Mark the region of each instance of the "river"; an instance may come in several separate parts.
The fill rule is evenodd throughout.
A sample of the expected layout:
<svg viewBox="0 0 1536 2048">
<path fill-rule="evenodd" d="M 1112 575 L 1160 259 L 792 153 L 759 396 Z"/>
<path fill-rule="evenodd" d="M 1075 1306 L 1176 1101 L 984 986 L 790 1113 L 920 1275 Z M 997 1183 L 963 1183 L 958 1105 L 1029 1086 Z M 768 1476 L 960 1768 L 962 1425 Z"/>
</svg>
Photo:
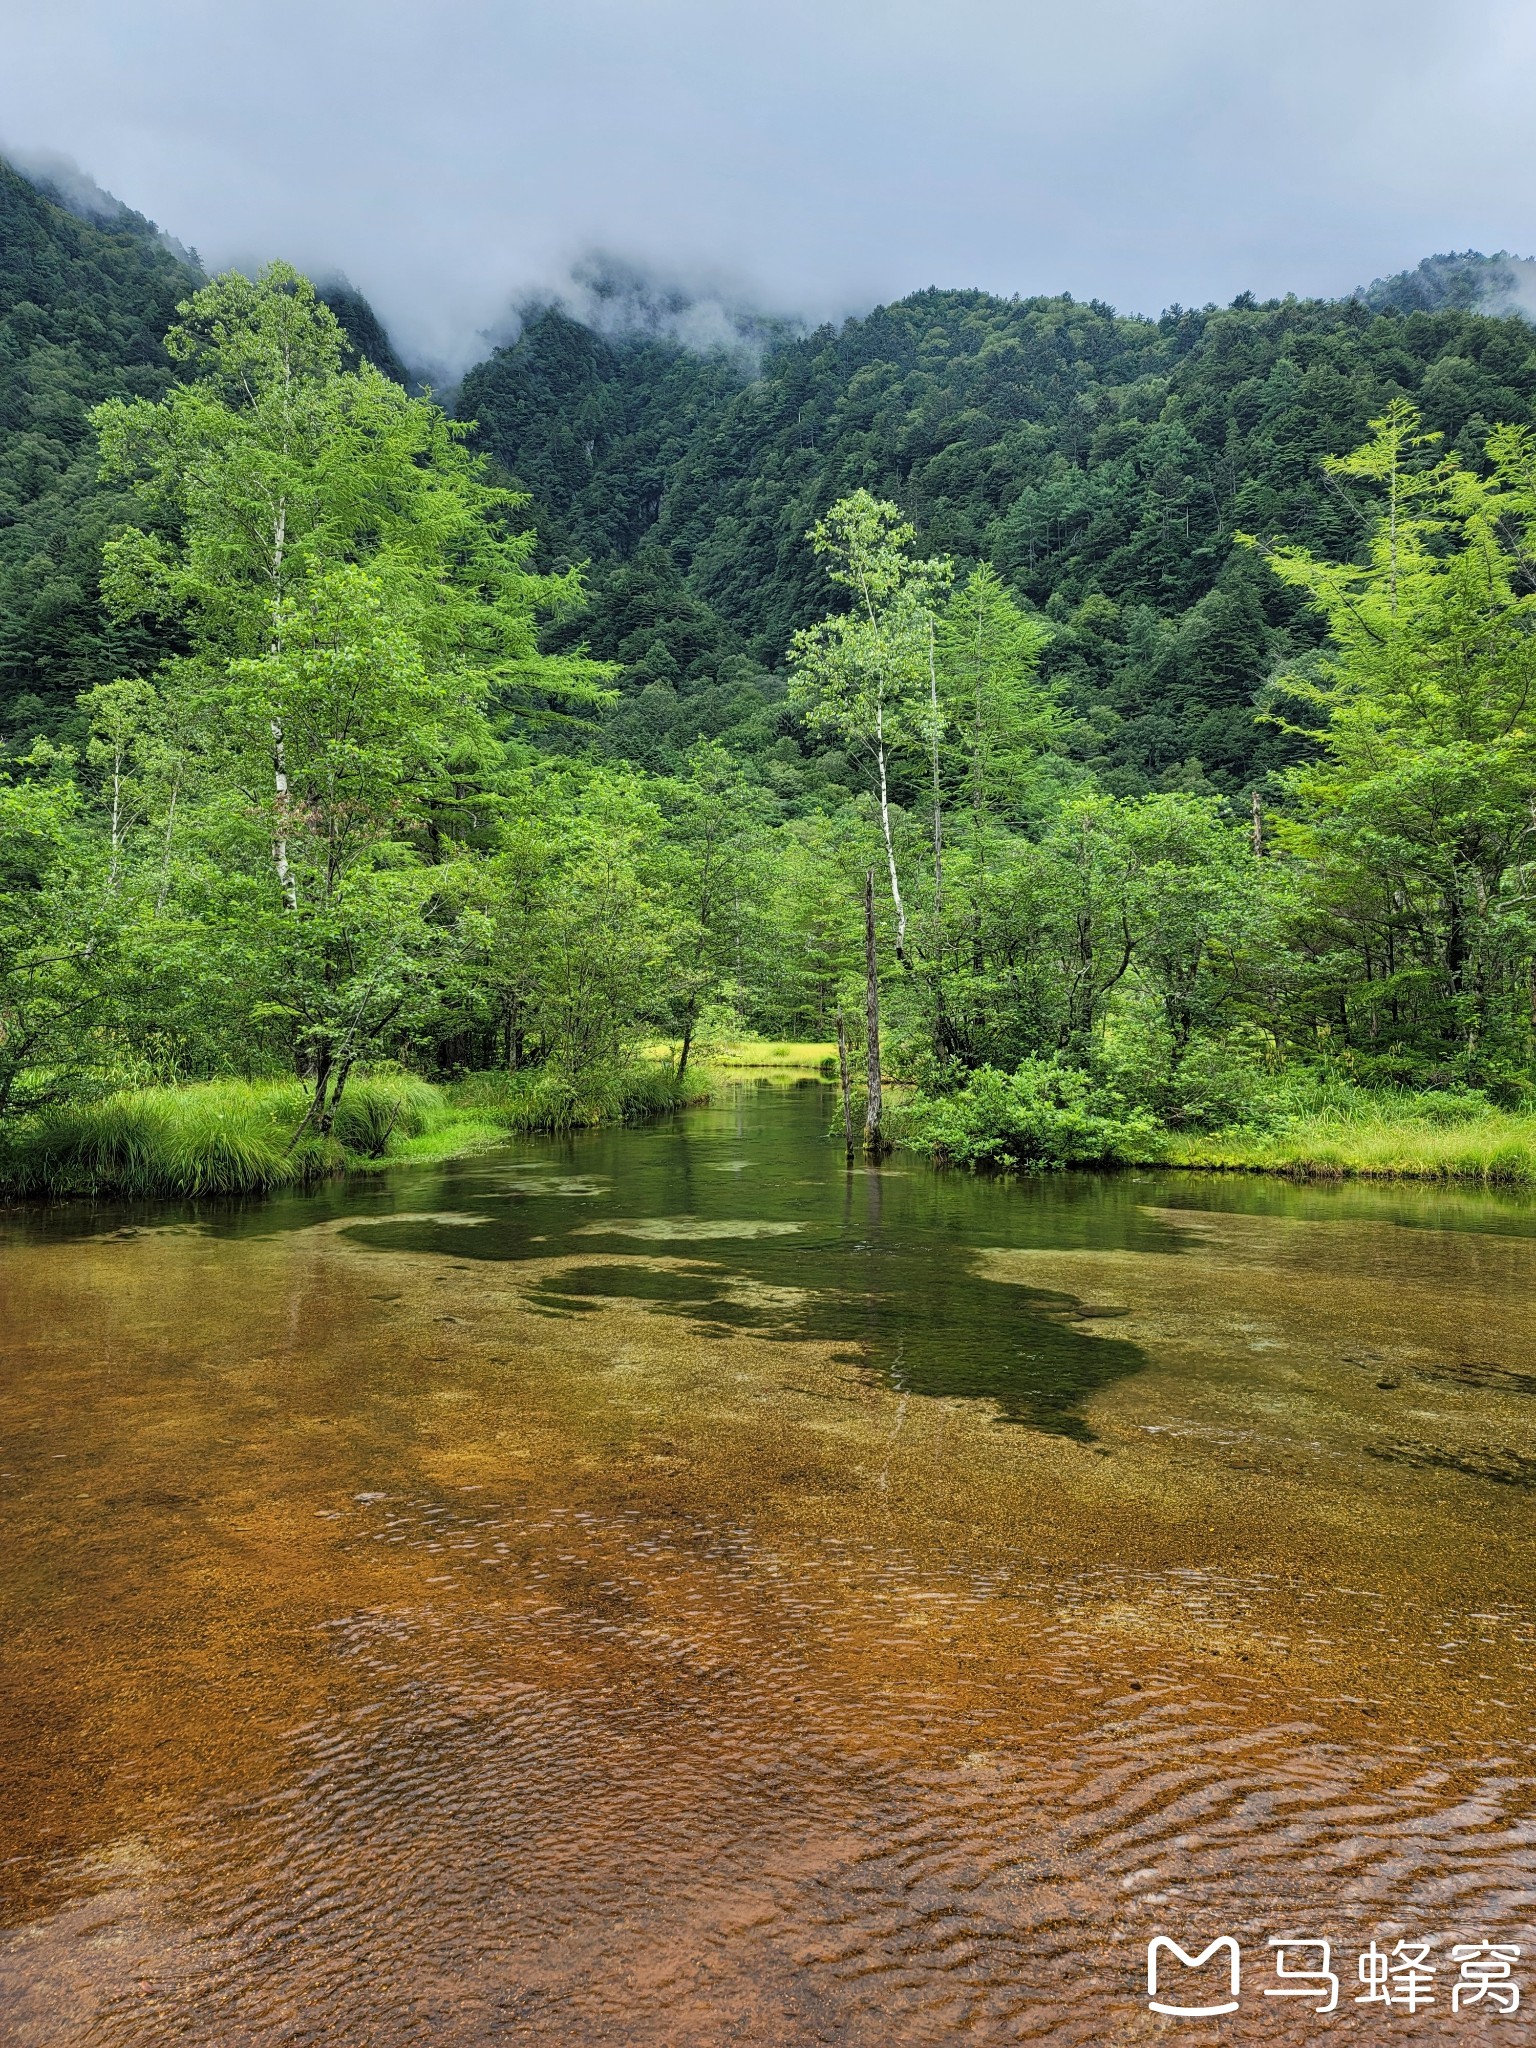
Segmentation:
<svg viewBox="0 0 1536 2048">
<path fill-rule="evenodd" d="M 1413 1187 L 1311 1186 L 1226 1176 L 1060 1176 L 1035 1183 L 939 1175 L 908 1159 L 846 1173 L 823 1085 L 744 1084 L 677 1121 L 402 1170 L 256 1205 L 0 1211 L 0 2039 L 16 2048 L 1525 2039 L 1536 2006 L 1532 1498 L 1536 1498 L 1536 1209 L 1530 1202 Z M 1189 2025 L 1148 2011 L 1147 1943 L 1231 1940 L 1242 1965 L 1236 2012 Z M 1162 1951 L 1159 2000 L 1227 2003 L 1229 1949 L 1195 1972 Z M 1325 1978 L 1277 1977 L 1275 1939 L 1331 1942 Z M 1321 1970 L 1320 1949 L 1281 1953 L 1282 1967 Z"/>
</svg>

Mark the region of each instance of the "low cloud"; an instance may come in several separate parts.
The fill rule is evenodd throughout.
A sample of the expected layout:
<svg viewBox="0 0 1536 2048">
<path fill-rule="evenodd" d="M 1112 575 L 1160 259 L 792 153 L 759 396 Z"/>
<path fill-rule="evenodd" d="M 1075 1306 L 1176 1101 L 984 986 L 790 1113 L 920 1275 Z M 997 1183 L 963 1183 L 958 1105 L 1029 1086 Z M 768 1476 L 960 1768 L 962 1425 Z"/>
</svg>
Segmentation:
<svg viewBox="0 0 1536 2048">
<path fill-rule="evenodd" d="M 412 359 L 458 370 L 506 332 L 511 308 L 543 295 L 605 318 L 665 318 L 696 345 L 733 344 L 745 306 L 784 308 L 816 321 L 931 284 L 1101 297 L 1130 311 L 1229 299 L 1239 291 L 1341 294 L 1440 249 L 1528 248 L 1536 136 L 1527 118 L 1536 60 L 1536 13 L 1517 0 L 1306 0 L 1078 0 L 956 0 L 942 9 L 906 0 L 564 0 L 442 0 L 428 12 L 393 0 L 155 0 L 58 0 L 8 23 L 0 131 L 16 150 L 69 153 L 104 187 L 221 266 L 278 256 L 358 282 Z M 641 279 L 684 279 L 669 313 L 654 290 L 606 297 L 592 285 L 591 249 L 620 249 Z"/>
</svg>

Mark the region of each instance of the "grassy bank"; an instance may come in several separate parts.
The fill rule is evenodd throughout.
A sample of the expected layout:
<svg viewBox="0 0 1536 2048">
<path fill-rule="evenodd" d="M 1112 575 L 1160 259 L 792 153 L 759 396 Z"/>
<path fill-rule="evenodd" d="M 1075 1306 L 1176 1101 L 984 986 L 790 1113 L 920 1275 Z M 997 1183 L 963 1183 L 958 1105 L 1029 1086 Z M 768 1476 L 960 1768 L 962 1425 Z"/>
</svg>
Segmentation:
<svg viewBox="0 0 1536 2048">
<path fill-rule="evenodd" d="M 692 1067 L 680 1085 L 671 1064 L 647 1057 L 632 1065 L 574 1080 L 539 1069 L 473 1074 L 445 1091 L 454 1114 L 484 1119 L 494 1126 L 498 1135 L 552 1133 L 613 1123 L 638 1121 L 708 1100 L 712 1086 L 710 1073 L 703 1067 Z"/>
<path fill-rule="evenodd" d="M 577 1083 L 542 1072 L 477 1075 L 442 1089 L 405 1073 L 355 1077 L 344 1094 L 331 1135 L 324 1138 L 303 1127 L 308 1092 L 299 1081 L 230 1080 L 121 1091 L 93 1101 L 64 1105 L 31 1119 L 0 1140 L 0 1193 L 14 1197 L 170 1197 L 256 1193 L 401 1162 L 423 1163 L 452 1157 L 513 1135 L 552 1132 L 655 1115 L 708 1096 L 707 1078 L 696 1074 L 680 1089 L 669 1070 L 644 1062 Z"/>
<path fill-rule="evenodd" d="M 709 1040 L 697 1056 L 712 1071 L 748 1069 L 762 1071 L 820 1072 L 830 1063 L 835 1068 L 837 1057 L 836 1041 L 799 1041 L 740 1038 L 728 1040 Z M 646 1048 L 647 1059 L 676 1061 L 677 1044 L 659 1042 Z"/>
<path fill-rule="evenodd" d="M 1249 1171 L 1319 1178 L 1398 1178 L 1497 1185 L 1536 1185 L 1536 1112 L 1502 1110 L 1477 1090 L 1371 1090 L 1304 1070 L 1254 1080 L 1245 1120 L 1214 1132 L 1172 1128 L 1112 1085 L 1058 1061 L 1028 1060 L 1011 1074 L 981 1068 L 952 1093 L 919 1094 L 894 1106 L 888 1124 L 897 1142 L 926 1153 L 937 1162 L 1006 1173 L 1050 1171 L 1068 1167 L 1169 1166 L 1208 1171 Z"/>
<path fill-rule="evenodd" d="M 1162 1163 L 1206 1170 L 1257 1171 L 1320 1178 L 1405 1178 L 1515 1185 L 1536 1184 L 1536 1115 L 1508 1113 L 1489 1107 L 1451 1118 L 1387 1098 L 1368 1099 L 1291 1116 L 1266 1129 L 1239 1129 L 1206 1136 L 1170 1136 L 1160 1156 Z"/>
</svg>

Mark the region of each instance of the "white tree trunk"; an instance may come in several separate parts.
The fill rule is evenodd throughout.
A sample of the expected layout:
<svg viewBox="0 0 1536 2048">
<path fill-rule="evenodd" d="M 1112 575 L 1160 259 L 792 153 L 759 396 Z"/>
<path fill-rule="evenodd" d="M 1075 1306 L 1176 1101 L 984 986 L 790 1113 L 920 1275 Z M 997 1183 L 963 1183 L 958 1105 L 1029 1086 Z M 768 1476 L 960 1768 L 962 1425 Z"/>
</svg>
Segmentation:
<svg viewBox="0 0 1536 2048">
<path fill-rule="evenodd" d="M 898 959 L 905 963 L 905 942 L 906 920 L 894 851 L 888 791 L 887 757 L 884 733 L 883 705 L 876 703 L 876 732 L 880 814 L 888 868 L 889 882 L 896 919 L 896 950 Z"/>
</svg>

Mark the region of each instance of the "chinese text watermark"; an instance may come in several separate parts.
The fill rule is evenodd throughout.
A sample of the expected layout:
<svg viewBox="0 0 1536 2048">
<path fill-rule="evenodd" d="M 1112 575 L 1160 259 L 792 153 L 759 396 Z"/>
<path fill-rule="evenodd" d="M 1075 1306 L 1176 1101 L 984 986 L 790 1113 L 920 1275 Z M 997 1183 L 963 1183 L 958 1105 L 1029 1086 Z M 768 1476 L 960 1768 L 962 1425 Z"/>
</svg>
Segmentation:
<svg viewBox="0 0 1536 2048">
<path fill-rule="evenodd" d="M 1258 1995 L 1265 1999 L 1298 2000 L 1317 2014 L 1329 2014 L 1346 2004 L 1415 2013 L 1436 2005 L 1453 2013 L 1476 2007 L 1485 2015 L 1510 2016 L 1519 2010 L 1522 1992 L 1514 1971 L 1522 1952 L 1519 1944 L 1484 1939 L 1439 1946 L 1431 1939 L 1400 1940 L 1388 1948 L 1373 1940 L 1355 1956 L 1352 1971 L 1330 1938 L 1297 1935 L 1269 1939 L 1265 1945 Z M 1238 2011 L 1245 1993 L 1241 1947 L 1234 1936 L 1218 1935 L 1196 1952 L 1161 1934 L 1149 1941 L 1147 1953 L 1147 2004 L 1153 2012 L 1183 2018 L 1212 2018 Z M 1192 1983 L 1189 1973 L 1202 1973 L 1199 1985 Z"/>
</svg>

